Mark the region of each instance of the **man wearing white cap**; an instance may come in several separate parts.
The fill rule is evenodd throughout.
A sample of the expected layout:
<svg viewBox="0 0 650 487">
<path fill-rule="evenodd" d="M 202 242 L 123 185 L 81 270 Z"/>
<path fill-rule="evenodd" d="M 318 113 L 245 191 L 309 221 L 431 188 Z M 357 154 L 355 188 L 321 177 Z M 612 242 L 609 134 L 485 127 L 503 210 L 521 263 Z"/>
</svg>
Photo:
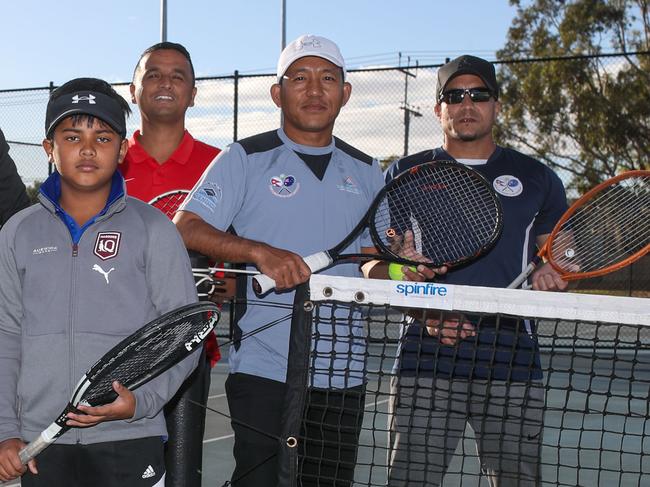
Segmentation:
<svg viewBox="0 0 650 487">
<path fill-rule="evenodd" d="M 243 263 L 274 278 L 277 289 L 260 299 L 274 306 L 260 305 L 248 282 L 237 287 L 246 294 L 247 307 L 235 313 L 234 342 L 229 358 L 231 372 L 225 385 L 235 434 L 233 485 L 261 487 L 277 485 L 279 437 L 284 405 L 291 310 L 294 292 L 286 292 L 309 279 L 310 271 L 301 257 L 333 246 L 349 233 L 366 211 L 384 181 L 377 161 L 332 135 L 336 118 L 350 97 L 351 86 L 346 80 L 345 62 L 336 44 L 321 36 L 303 35 L 286 47 L 278 60 L 277 81 L 271 88 L 271 97 L 283 114 L 282 128 L 234 142 L 220 154 L 200 180 L 175 220 L 187 247 L 219 261 Z M 300 444 L 300 485 L 350 485 L 353 477 L 356 447 L 362 416 L 363 394 L 363 361 L 365 346 L 362 327 L 335 327 L 330 323 L 321 323 L 320 335 L 328 338 L 316 341 L 316 358 L 311 360 L 304 435 L 308 439 Z M 360 277 L 357 264 L 340 264 L 324 272 L 332 275 Z M 368 235 L 356 240 L 347 251 L 355 253 L 374 251 Z M 331 311 L 343 320 L 347 323 L 348 310 Z M 278 324 L 256 332 L 270 322 Z"/>
</svg>

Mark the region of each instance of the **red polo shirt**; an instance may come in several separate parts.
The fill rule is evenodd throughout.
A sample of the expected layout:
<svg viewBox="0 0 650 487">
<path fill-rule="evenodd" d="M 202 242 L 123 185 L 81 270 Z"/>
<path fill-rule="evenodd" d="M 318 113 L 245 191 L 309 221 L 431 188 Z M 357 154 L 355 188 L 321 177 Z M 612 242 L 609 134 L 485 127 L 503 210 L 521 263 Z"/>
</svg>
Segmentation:
<svg viewBox="0 0 650 487">
<path fill-rule="evenodd" d="M 186 129 L 180 144 L 168 160 L 161 164 L 149 155 L 138 141 L 140 133 L 138 129 L 128 141 L 128 151 L 124 160 L 120 167 L 120 171 L 125 178 L 128 194 L 141 200 L 148 202 L 157 196 L 166 192 L 180 189 L 191 190 L 206 168 L 221 150 L 194 139 Z"/>
<path fill-rule="evenodd" d="M 127 194 L 148 203 L 157 196 L 170 191 L 182 189 L 191 190 L 209 164 L 219 153 L 220 149 L 196 140 L 185 130 L 182 141 L 168 160 L 161 164 L 149 155 L 138 141 L 140 131 L 136 130 L 128 142 L 128 150 L 125 158 L 119 169 L 125 179 L 127 188 Z M 206 341 L 206 353 L 212 366 L 221 358 L 215 335 L 211 334 Z"/>
</svg>

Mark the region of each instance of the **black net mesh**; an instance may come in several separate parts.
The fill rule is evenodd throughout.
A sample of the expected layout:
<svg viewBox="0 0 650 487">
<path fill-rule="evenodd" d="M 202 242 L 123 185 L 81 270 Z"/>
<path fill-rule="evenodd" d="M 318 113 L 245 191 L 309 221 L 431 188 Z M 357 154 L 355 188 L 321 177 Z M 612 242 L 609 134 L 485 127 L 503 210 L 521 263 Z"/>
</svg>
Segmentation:
<svg viewBox="0 0 650 487">
<path fill-rule="evenodd" d="M 283 435 L 296 440 L 296 448 L 285 448 L 281 461 L 293 466 L 295 475 L 285 475 L 280 485 L 392 486 L 435 485 L 487 485 L 491 482 L 507 485 L 643 485 L 650 477 L 650 333 L 647 300 L 636 298 L 597 297 L 503 290 L 493 290 L 483 297 L 470 294 L 464 310 L 457 292 L 453 307 L 442 304 L 446 311 L 431 309 L 433 297 L 400 296 L 399 305 L 387 303 L 367 282 L 359 279 L 359 290 L 354 290 L 354 280 L 345 280 L 346 294 L 331 293 L 340 284 L 335 277 L 332 287 L 324 286 L 323 302 L 313 300 L 316 291 L 304 298 L 302 320 L 294 320 L 294 331 L 307 322 L 311 325 L 300 348 L 297 344 L 290 350 L 289 363 L 309 364 L 302 386 L 294 384 L 288 403 L 300 411 L 295 421 L 286 421 Z M 394 292 L 398 283 L 386 281 L 372 285 Z M 332 387 L 323 387 L 318 377 L 330 377 Z M 502 292 L 514 305 L 501 300 Z"/>
</svg>

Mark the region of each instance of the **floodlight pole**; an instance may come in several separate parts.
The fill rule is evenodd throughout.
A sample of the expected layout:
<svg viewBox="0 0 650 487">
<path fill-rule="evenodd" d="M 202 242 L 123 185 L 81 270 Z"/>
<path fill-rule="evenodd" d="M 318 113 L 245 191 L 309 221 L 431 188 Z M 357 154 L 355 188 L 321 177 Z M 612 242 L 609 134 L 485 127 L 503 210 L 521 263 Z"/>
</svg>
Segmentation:
<svg viewBox="0 0 650 487">
<path fill-rule="evenodd" d="M 282 49 L 283 51 L 286 46 L 286 0 L 281 0 L 281 51 Z"/>
<path fill-rule="evenodd" d="M 409 149 L 410 125 L 411 117 L 421 117 L 422 113 L 415 109 L 416 107 L 411 107 L 408 103 L 408 81 L 409 77 L 416 77 L 417 75 L 407 71 L 410 66 L 410 55 L 407 59 L 407 65 L 405 69 L 399 68 L 405 75 L 405 80 L 404 99 L 403 104 L 400 109 L 404 110 L 404 144 L 403 155 L 407 157 Z M 401 53 L 399 53 L 400 64 L 401 66 Z M 418 63 L 417 61 L 415 67 L 417 71 Z"/>
<path fill-rule="evenodd" d="M 161 0 L 160 5 L 160 39 L 162 43 L 167 41 L 167 0 Z"/>
<path fill-rule="evenodd" d="M 281 0 L 281 53 L 286 46 L 286 0 Z M 282 111 L 280 111 L 280 123 L 283 127 L 283 120 L 284 120 Z"/>
</svg>

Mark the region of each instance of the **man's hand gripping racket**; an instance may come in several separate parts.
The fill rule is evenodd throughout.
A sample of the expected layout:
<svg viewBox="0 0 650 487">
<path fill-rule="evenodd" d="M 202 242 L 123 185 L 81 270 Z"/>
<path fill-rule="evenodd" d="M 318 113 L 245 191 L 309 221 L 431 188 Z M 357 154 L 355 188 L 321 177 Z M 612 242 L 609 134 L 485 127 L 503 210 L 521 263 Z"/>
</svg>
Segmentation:
<svg viewBox="0 0 650 487">
<path fill-rule="evenodd" d="M 598 185 L 579 198 L 561 217 L 537 255 L 528 266 L 508 287 L 517 288 L 530 276 L 542 260 L 546 259 L 565 281 L 576 280 L 603 275 L 620 269 L 638 260 L 650 251 L 650 170 L 637 170 L 623 173 Z"/>
<path fill-rule="evenodd" d="M 398 175 L 379 192 L 366 214 L 348 236 L 333 248 L 305 257 L 304 261 L 312 272 L 317 272 L 339 261 L 351 259 L 374 259 L 388 261 L 410 266 L 424 264 L 432 268 L 456 266 L 470 261 L 489 250 L 499 238 L 502 227 L 502 211 L 499 199 L 489 183 L 477 172 L 458 163 L 447 161 L 435 161 L 416 166 Z M 345 249 L 367 229 L 379 254 L 345 254 Z M 261 273 L 252 279 L 255 292 L 262 295 L 275 287 L 273 279 Z"/>
<path fill-rule="evenodd" d="M 133 334 L 123 340 L 97 361 L 80 380 L 68 404 L 51 425 L 42 432 L 38 438 L 23 448 L 19 453 L 20 460 L 24 465 L 71 428 L 66 424 L 68 412 L 78 412 L 76 406 L 81 405 L 97 406 L 112 402 L 117 396 L 112 385 L 115 380 L 130 390 L 134 390 L 163 373 L 187 357 L 201 346 L 203 341 L 214 328 L 220 317 L 220 312 L 215 304 L 208 302 L 201 302 L 182 307 L 165 314 L 145 325 Z"/>
</svg>

